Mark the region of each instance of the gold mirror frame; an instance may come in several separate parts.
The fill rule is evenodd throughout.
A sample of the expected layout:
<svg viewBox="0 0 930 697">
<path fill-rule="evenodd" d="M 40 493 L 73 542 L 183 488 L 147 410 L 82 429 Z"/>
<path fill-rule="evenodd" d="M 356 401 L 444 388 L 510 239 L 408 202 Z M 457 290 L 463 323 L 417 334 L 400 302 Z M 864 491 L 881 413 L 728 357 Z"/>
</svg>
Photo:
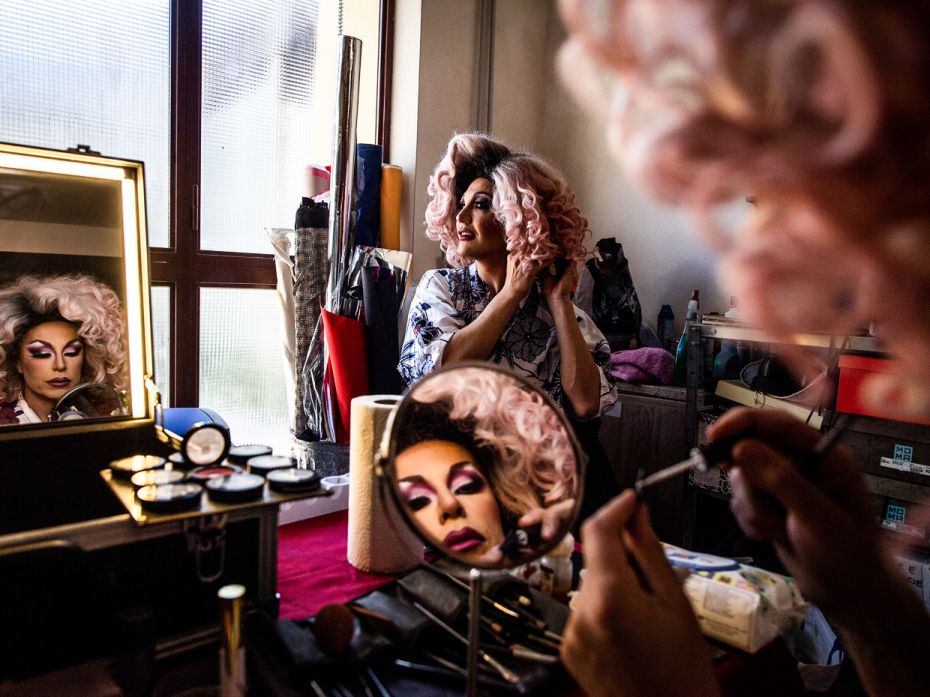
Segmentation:
<svg viewBox="0 0 930 697">
<path fill-rule="evenodd" d="M 143 162 L 113 158 L 85 152 L 60 151 L 5 143 L 0 143 L 0 169 L 20 170 L 24 172 L 119 182 L 122 208 L 123 291 L 128 353 L 129 397 L 127 407 L 129 416 L 89 420 L 74 425 L 58 423 L 9 425 L 0 429 L 0 442 L 15 440 L 138 427 L 140 423 L 153 422 L 154 406 L 157 394 L 152 378 L 153 372 L 149 262 L 146 225 Z"/>
</svg>

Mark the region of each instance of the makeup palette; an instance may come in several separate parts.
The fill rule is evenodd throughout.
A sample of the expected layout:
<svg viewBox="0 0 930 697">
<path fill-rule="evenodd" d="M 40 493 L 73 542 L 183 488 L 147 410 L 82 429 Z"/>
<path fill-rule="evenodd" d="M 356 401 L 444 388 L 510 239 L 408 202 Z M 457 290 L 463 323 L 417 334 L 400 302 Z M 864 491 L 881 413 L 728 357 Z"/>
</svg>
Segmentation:
<svg viewBox="0 0 930 697">
<path fill-rule="evenodd" d="M 295 467 L 296 463 L 294 459 L 290 457 L 278 455 L 263 455 L 250 458 L 247 462 L 248 471 L 252 473 L 264 476 L 275 470 Z"/>
<path fill-rule="evenodd" d="M 203 491 L 203 487 L 199 484 L 190 482 L 175 484 L 150 485 L 140 488 L 136 493 L 136 497 L 143 510 L 152 513 L 173 513 L 193 510 L 199 507 Z"/>
<path fill-rule="evenodd" d="M 262 497 L 265 479 L 259 475 L 246 473 L 238 473 L 223 477 L 216 477 L 206 482 L 206 489 L 211 500 L 222 503 L 238 503 L 255 501 Z"/>
<path fill-rule="evenodd" d="M 120 480 L 126 481 L 130 480 L 133 475 L 139 472 L 164 468 L 167 463 L 166 459 L 162 457 L 153 455 L 136 455 L 113 461 L 109 465 L 113 477 Z"/>
<path fill-rule="evenodd" d="M 234 446 L 229 449 L 227 456 L 228 462 L 239 465 L 245 465 L 250 459 L 261 456 L 267 456 L 272 454 L 272 448 L 268 446 L 259 444 L 248 444 L 244 445 Z"/>
<path fill-rule="evenodd" d="M 173 467 L 186 470 L 191 468 L 193 466 L 184 457 L 182 453 L 178 452 L 173 452 L 168 456 L 168 460 L 172 465 Z"/>
<path fill-rule="evenodd" d="M 312 491 L 320 488 L 320 475 L 313 470 L 292 467 L 287 469 L 276 469 L 268 472 L 266 478 L 272 491 L 280 493 L 294 493 Z"/>
<path fill-rule="evenodd" d="M 186 476 L 185 472 L 171 469 L 156 469 L 141 471 L 133 474 L 130 481 L 136 489 L 152 485 L 177 484 L 185 480 Z"/>
<path fill-rule="evenodd" d="M 240 474 L 244 472 L 243 468 L 236 465 L 226 464 L 218 464 L 216 465 L 208 465 L 195 468 L 189 471 L 188 478 L 196 482 L 205 483 L 215 478 L 224 478 L 236 474 Z"/>
</svg>

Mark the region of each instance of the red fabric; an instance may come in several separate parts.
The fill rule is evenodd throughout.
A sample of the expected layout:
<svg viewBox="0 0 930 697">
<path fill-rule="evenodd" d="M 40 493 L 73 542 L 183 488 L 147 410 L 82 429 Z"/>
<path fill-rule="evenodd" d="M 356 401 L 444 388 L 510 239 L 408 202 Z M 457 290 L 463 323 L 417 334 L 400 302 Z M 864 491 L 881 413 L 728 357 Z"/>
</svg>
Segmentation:
<svg viewBox="0 0 930 697">
<path fill-rule="evenodd" d="M 322 309 L 324 336 L 329 353 L 328 376 L 331 376 L 336 399 L 337 428 L 337 442 L 344 444 L 349 442 L 351 401 L 353 397 L 369 394 L 369 388 L 364 330 L 364 324 L 360 321 L 335 314 Z"/>
<path fill-rule="evenodd" d="M 372 574 L 358 570 L 346 561 L 347 539 L 347 510 L 332 513 L 278 527 L 278 591 L 280 595 L 280 619 L 304 619 L 316 614 L 319 609 L 330 603 L 341 603 L 358 597 L 392 580 L 394 575 Z"/>
</svg>

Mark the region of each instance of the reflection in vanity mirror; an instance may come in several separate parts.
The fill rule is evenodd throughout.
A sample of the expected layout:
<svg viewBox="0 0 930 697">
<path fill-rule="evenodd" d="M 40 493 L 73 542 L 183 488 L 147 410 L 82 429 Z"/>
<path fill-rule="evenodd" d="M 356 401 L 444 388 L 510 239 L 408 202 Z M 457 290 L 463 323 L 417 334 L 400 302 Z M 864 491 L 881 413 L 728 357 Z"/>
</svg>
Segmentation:
<svg viewBox="0 0 930 697">
<path fill-rule="evenodd" d="M 141 163 L 77 153 L 52 151 L 0 144 L 0 426 L 46 425 L 75 420 L 143 417 L 147 414 L 143 379 L 148 372 L 144 298 L 148 290 Z"/>
<path fill-rule="evenodd" d="M 383 474 L 407 522 L 434 551 L 476 568 L 509 568 L 537 558 L 553 548 L 569 531 L 577 515 L 584 467 L 576 441 L 560 410 L 538 389 L 509 372 L 492 365 L 466 362 L 435 372 L 417 384 L 398 407 L 390 432 L 389 456 Z"/>
</svg>

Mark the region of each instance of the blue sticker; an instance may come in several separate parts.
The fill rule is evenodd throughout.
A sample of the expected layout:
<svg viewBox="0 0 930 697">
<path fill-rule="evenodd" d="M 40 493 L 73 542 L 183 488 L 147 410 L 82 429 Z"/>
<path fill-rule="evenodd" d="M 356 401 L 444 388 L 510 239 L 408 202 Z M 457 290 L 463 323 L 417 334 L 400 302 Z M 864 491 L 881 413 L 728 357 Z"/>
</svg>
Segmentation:
<svg viewBox="0 0 930 697">
<path fill-rule="evenodd" d="M 897 460 L 907 462 L 912 462 L 913 453 L 913 449 L 911 446 L 895 444 L 894 449 L 894 459 Z"/>
</svg>

